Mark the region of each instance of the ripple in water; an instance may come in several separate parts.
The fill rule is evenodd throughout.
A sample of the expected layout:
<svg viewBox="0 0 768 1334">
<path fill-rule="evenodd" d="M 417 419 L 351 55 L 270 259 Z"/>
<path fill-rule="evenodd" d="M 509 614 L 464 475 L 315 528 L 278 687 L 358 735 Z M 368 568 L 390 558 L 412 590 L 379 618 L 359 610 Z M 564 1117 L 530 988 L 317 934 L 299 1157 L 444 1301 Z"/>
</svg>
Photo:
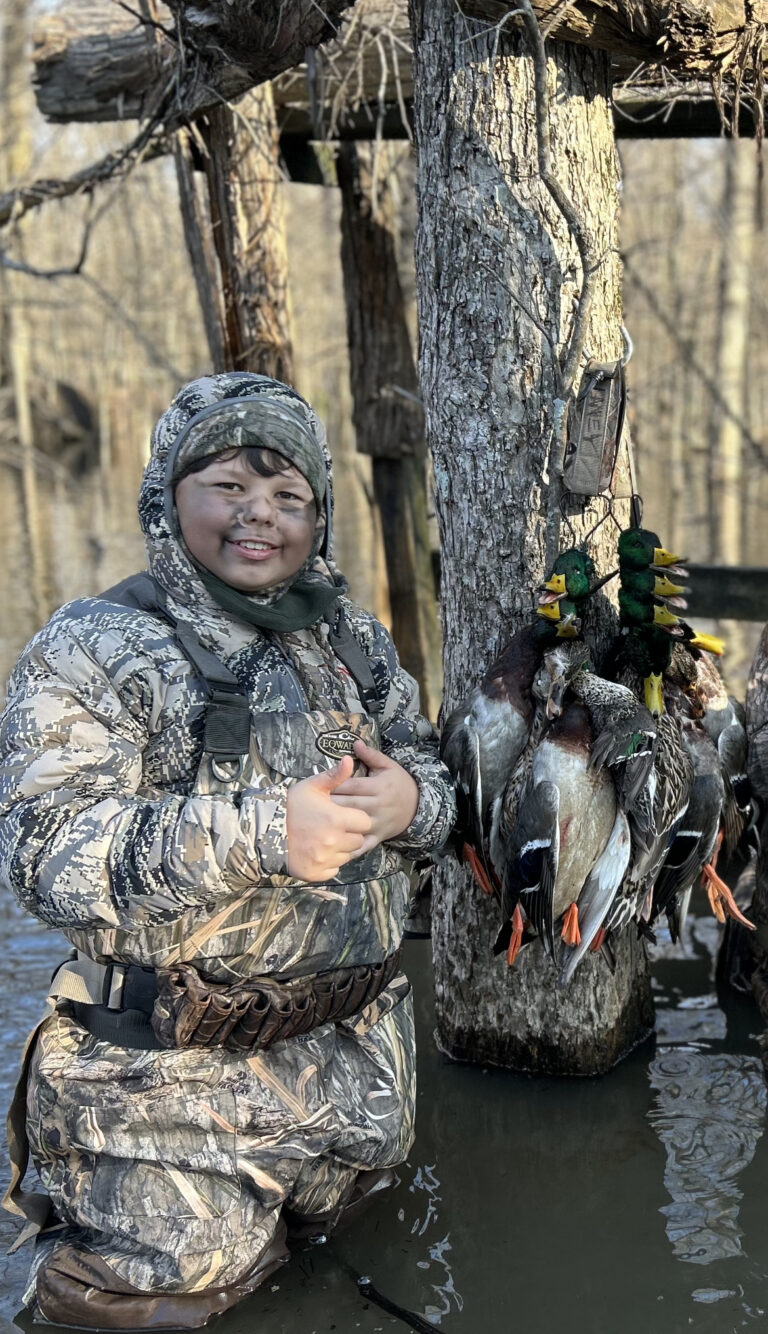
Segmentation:
<svg viewBox="0 0 768 1334">
<path fill-rule="evenodd" d="M 659 1052 L 649 1067 L 650 1082 L 656 1093 L 656 1105 L 649 1113 L 650 1121 L 665 1146 L 667 1156 L 664 1183 L 673 1203 L 660 1209 L 666 1218 L 666 1230 L 675 1255 L 681 1260 L 702 1265 L 741 1254 L 741 1235 L 737 1220 L 742 1196 L 735 1179 L 752 1160 L 765 1123 L 766 1089 L 761 1062 L 752 1056 L 710 1054 L 679 1049 Z"/>
</svg>

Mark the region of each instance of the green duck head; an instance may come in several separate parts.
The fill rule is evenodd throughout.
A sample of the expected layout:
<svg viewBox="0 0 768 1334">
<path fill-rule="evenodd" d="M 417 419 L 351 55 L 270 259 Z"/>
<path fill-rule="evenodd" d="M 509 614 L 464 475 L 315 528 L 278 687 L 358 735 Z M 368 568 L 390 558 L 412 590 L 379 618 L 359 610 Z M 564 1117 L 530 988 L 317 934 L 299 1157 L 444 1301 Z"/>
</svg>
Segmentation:
<svg viewBox="0 0 768 1334">
<path fill-rule="evenodd" d="M 633 596 L 639 599 L 648 598 L 654 598 L 675 599 L 686 593 L 686 587 L 681 584 L 672 583 L 666 576 L 657 574 L 652 567 L 641 570 L 632 569 L 622 570 L 621 577 L 621 585 Z"/>
<path fill-rule="evenodd" d="M 537 609 L 537 616 L 542 618 L 548 623 L 546 628 L 551 632 L 548 637 L 552 642 L 556 639 L 570 639 L 577 638 L 581 635 L 582 623 L 578 607 L 566 597 L 560 597 L 555 600 L 539 605 Z"/>
<path fill-rule="evenodd" d="M 646 595 L 639 596 L 626 587 L 624 580 L 619 591 L 620 624 L 628 628 L 653 625 L 670 628 L 680 625 L 679 618 L 663 604 Z"/>
<path fill-rule="evenodd" d="M 558 555 L 546 580 L 542 586 L 545 591 L 540 598 L 541 603 L 545 605 L 565 596 L 569 600 L 577 603 L 587 598 L 590 593 L 595 574 L 595 564 L 586 552 L 572 547 Z"/>
<path fill-rule="evenodd" d="M 671 553 L 662 547 L 657 534 L 641 528 L 623 530 L 619 537 L 618 548 L 620 568 L 623 578 L 625 570 L 644 570 L 651 566 L 665 568 L 677 565 L 682 558 Z"/>
<path fill-rule="evenodd" d="M 664 710 L 662 679 L 671 663 L 675 642 L 667 630 L 652 623 L 642 628 L 633 628 L 625 635 L 622 645 L 622 654 L 626 662 L 643 678 L 644 702 L 651 713 L 658 718 Z"/>
</svg>

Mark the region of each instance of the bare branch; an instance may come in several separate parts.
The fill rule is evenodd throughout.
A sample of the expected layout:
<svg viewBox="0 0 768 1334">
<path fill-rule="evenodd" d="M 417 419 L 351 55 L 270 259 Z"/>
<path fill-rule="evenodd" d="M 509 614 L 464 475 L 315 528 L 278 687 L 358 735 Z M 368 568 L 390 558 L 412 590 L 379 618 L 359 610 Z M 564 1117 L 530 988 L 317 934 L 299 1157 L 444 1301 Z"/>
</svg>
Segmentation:
<svg viewBox="0 0 768 1334">
<path fill-rule="evenodd" d="M 753 435 L 744 419 L 735 411 L 723 394 L 716 380 L 693 355 L 687 340 L 683 339 L 668 312 L 650 287 L 646 284 L 630 261 L 628 253 L 624 253 L 622 257 L 626 277 L 642 295 L 667 333 L 672 337 L 681 357 L 696 375 L 724 415 L 738 426 L 744 441 L 763 468 L 768 468 L 768 447 Z"/>
<path fill-rule="evenodd" d="M 162 133 L 157 133 L 157 122 L 148 125 L 123 149 L 116 153 L 112 153 L 66 178 L 56 179 L 41 179 L 19 187 L 0 196 L 0 227 L 18 220 L 28 212 L 51 200 L 87 193 L 95 187 L 133 169 L 139 157 L 145 162 L 163 155 L 169 150 L 169 139 Z"/>
</svg>

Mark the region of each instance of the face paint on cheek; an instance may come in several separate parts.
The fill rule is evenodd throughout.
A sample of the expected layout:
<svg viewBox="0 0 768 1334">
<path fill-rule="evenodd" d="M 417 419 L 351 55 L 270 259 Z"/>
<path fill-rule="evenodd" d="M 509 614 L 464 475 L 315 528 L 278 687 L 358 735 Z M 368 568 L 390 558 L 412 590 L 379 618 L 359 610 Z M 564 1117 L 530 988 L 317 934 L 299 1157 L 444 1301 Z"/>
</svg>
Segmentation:
<svg viewBox="0 0 768 1334">
<path fill-rule="evenodd" d="M 306 525 L 314 527 L 316 515 L 316 507 L 314 501 L 302 506 L 292 506 L 286 503 L 282 505 L 278 500 L 275 507 L 284 516 Z"/>
</svg>

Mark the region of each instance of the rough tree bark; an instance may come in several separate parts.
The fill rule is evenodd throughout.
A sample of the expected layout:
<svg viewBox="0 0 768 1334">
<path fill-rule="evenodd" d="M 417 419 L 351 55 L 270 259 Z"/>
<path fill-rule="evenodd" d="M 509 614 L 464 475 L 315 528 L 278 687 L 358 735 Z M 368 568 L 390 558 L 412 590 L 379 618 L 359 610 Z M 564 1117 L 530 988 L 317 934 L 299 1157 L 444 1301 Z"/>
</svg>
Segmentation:
<svg viewBox="0 0 768 1334">
<path fill-rule="evenodd" d="M 351 8 L 352 0 L 197 0 L 193 5 L 185 0 L 140 0 L 145 18 L 137 21 L 131 6 L 114 4 L 111 0 L 67 0 L 38 22 L 35 56 L 38 106 L 49 120 L 105 120 L 146 116 L 161 109 L 169 128 L 221 100 L 235 98 L 253 86 L 304 60 L 304 48 L 318 46 L 336 33 L 338 20 Z M 584 0 L 564 6 L 559 0 L 533 0 L 533 8 L 551 36 L 605 50 L 622 60 L 628 73 L 640 60 L 672 70 L 680 77 L 704 78 L 744 67 L 747 72 L 762 65 L 762 47 L 768 28 L 767 0 Z M 520 21 L 517 8 L 506 0 L 463 0 L 456 13 L 506 28 Z M 365 99 L 376 105 L 378 76 L 373 86 L 364 89 Z M 358 88 L 354 72 L 348 73 L 349 86 Z M 348 70 L 354 71 L 356 56 L 352 50 Z M 184 61 L 179 59 L 179 39 L 185 51 Z"/>
<path fill-rule="evenodd" d="M 267 84 L 249 93 L 236 110 L 220 105 L 200 119 L 195 134 L 201 152 L 194 154 L 192 132 L 181 130 L 176 162 L 185 235 L 200 298 L 212 362 L 216 370 L 251 370 L 292 383 L 293 371 L 287 300 L 288 277 L 279 147 L 271 87 Z M 195 157 L 202 164 L 207 184 L 207 204 L 203 201 L 195 179 Z"/>
<path fill-rule="evenodd" d="M 396 259 L 394 206 L 387 177 L 387 146 L 342 145 L 336 160 L 342 200 L 341 256 L 344 279 L 354 423 L 359 451 L 371 456 L 374 494 L 381 522 L 387 568 L 393 636 L 403 665 L 419 682 L 423 710 L 434 719 L 441 699 L 440 638 L 427 516 L 426 460 L 423 414 L 418 398 L 419 390 Z M 379 157 L 377 174 L 374 170 L 376 153 Z"/>
<path fill-rule="evenodd" d="M 412 0 L 415 54 L 415 114 L 419 163 L 417 254 L 422 383 L 429 443 L 433 452 L 441 548 L 446 712 L 457 704 L 510 634 L 533 615 L 535 586 L 544 571 L 548 491 L 544 478 L 557 417 L 554 354 L 570 333 L 582 276 L 576 245 L 538 174 L 532 64 L 525 37 L 509 31 L 503 35 L 494 60 L 494 33 L 458 18 L 453 0 Z M 490 954 L 498 915 L 456 865 L 440 870 L 434 916 L 438 1041 L 454 1057 L 538 1071 L 587 1074 L 605 1071 L 647 1033 L 653 1014 L 643 948 L 633 931 L 622 933 L 614 977 L 599 958 L 590 955 L 567 990 L 561 990 L 537 943 L 523 952 L 512 970 Z M 617 239 L 617 177 L 606 57 L 573 47 L 552 46 L 548 66 L 554 171 L 592 233 L 597 259 L 596 288 L 586 337 L 589 353 L 606 360 L 620 353 L 621 302 Z M 595 555 L 603 572 L 613 567 L 616 531 L 607 523 L 596 534 Z"/>
<path fill-rule="evenodd" d="M 182 0 L 139 0 L 136 6 L 115 4 L 112 0 L 78 0 L 44 16 L 36 26 L 34 55 L 38 105 L 45 116 L 54 121 L 142 118 L 162 114 L 169 129 L 204 109 L 232 99 L 306 59 L 306 49 L 323 43 L 336 33 L 338 21 L 354 0 L 290 0 L 195 0 L 195 4 Z"/>
</svg>

